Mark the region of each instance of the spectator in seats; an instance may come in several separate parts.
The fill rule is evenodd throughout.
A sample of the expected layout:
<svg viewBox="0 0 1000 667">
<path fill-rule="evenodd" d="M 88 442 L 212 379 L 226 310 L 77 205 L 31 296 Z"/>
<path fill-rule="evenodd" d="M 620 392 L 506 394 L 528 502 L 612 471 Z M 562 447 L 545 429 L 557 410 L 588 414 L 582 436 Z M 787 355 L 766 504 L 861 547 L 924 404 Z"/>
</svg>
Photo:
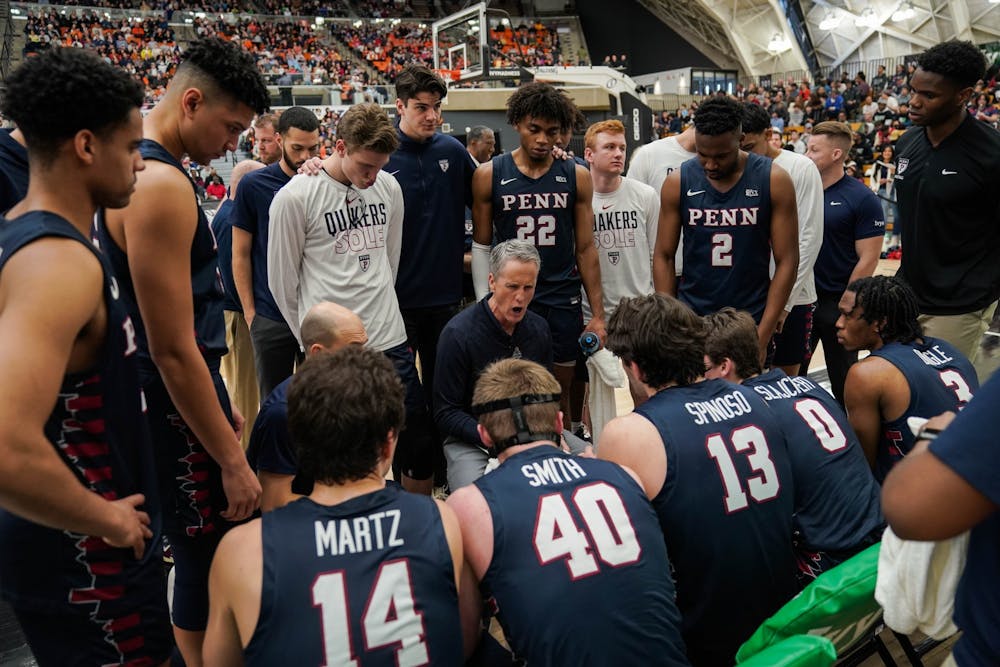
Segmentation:
<svg viewBox="0 0 1000 667">
<path fill-rule="evenodd" d="M 1000 262 L 996 262 L 995 249 L 1000 246 L 1000 228 L 997 224 L 997 194 L 1000 190 L 1000 132 L 973 118 L 964 110 L 975 85 L 985 72 L 985 59 L 978 47 L 968 42 L 951 41 L 935 46 L 917 58 L 919 66 L 909 82 L 913 93 L 909 115 L 915 126 L 902 135 L 896 147 L 895 189 L 900 213 L 901 233 L 908 243 L 901 262 L 900 275 L 916 292 L 923 329 L 930 335 L 950 341 L 961 353 L 976 362 L 981 336 L 992 320 L 1000 290 Z"/>
<path fill-rule="evenodd" d="M 523 359 L 507 359 L 488 366 L 476 384 L 474 398 L 482 440 L 498 453 L 500 465 L 488 475 L 450 495 L 447 503 L 459 517 L 470 580 L 461 592 L 467 655 L 481 637 L 490 638 L 481 627 L 482 596 L 490 599 L 514 654 L 535 664 L 653 664 L 677 667 L 689 664 L 680 635 L 681 620 L 674 599 L 670 567 L 656 515 L 632 471 L 594 458 L 572 458 L 558 448 L 562 421 L 558 406 L 559 382 L 540 365 Z M 596 546 L 567 559 L 565 538 L 574 536 Z M 587 610 L 586 633 L 574 614 L 549 614 L 554 604 Z M 546 470 L 560 471 L 544 480 L 538 475 Z M 597 535 L 616 536 L 604 541 Z"/>
<path fill-rule="evenodd" d="M 209 176 L 209 181 L 206 187 L 206 194 L 210 199 L 221 200 L 226 198 L 226 188 L 221 177 L 217 174 L 213 174 Z"/>
<path fill-rule="evenodd" d="M 877 479 L 881 482 L 892 467 L 911 450 L 915 441 L 907 421 L 911 417 L 929 418 L 949 410 L 957 410 L 969 402 L 980 384 L 970 361 L 948 342 L 924 334 L 918 319 L 917 301 L 911 288 L 896 277 L 875 276 L 856 280 L 847 287 L 839 305 L 838 338 L 847 350 L 869 350 L 872 354 L 853 365 L 848 372 L 844 390 L 845 404 L 849 417 Z"/>
<path fill-rule="evenodd" d="M 871 87 L 874 94 L 881 94 L 886 88 L 889 82 L 886 72 L 886 67 L 883 65 L 878 65 L 877 74 L 872 78 Z"/>
<path fill-rule="evenodd" d="M 650 398 L 634 412 L 611 421 L 602 433 L 598 456 L 635 470 L 658 515 L 671 561 L 687 654 L 692 664 L 709 667 L 731 667 L 737 649 L 761 623 L 797 593 L 793 544 L 793 512 L 792 469 L 784 433 L 762 398 L 750 389 L 720 380 L 705 380 L 705 328 L 701 318 L 674 297 L 655 295 L 624 300 L 610 319 L 607 347 L 624 361 L 628 373 L 644 386 Z M 745 456 L 750 447 L 755 453 L 767 452 L 766 464 L 752 465 Z M 720 412 L 714 407 L 723 404 L 736 407 Z"/>
<path fill-rule="evenodd" d="M 258 475 L 262 487 L 261 510 L 265 512 L 281 507 L 303 495 L 309 495 L 313 490 L 313 479 L 300 473 L 297 454 L 288 429 L 288 410 L 287 393 L 294 376 L 290 376 L 276 387 L 260 406 L 259 418 L 251 433 L 247 455 L 251 465 Z M 368 340 L 364 325 L 355 313 L 337 304 L 324 301 L 313 306 L 306 315 L 302 327 L 303 345 L 307 358 L 319 354 L 334 352 L 350 345 L 365 345 Z"/>
<path fill-rule="evenodd" d="M 878 160 L 873 164 L 869 184 L 870 188 L 877 196 L 883 211 L 883 219 L 888 230 L 891 221 L 893 234 L 897 244 L 901 241 L 899 226 L 900 222 L 893 185 L 896 166 L 894 159 L 894 150 L 892 145 L 886 144 L 882 149 Z"/>
<path fill-rule="evenodd" d="M 211 616 L 205 644 L 206 664 L 345 664 L 357 659 L 367 663 L 457 665 L 462 663 L 462 641 L 457 593 L 463 560 L 460 529 L 453 511 L 438 500 L 406 493 L 385 481 L 404 420 L 404 389 L 390 361 L 377 351 L 351 345 L 335 353 L 313 356 L 294 377 L 288 395 L 288 426 L 299 452 L 299 468 L 316 481 L 311 494 L 230 531 L 222 540 L 210 574 Z"/>
<path fill-rule="evenodd" d="M 781 369 L 762 370 L 757 353 L 758 344 L 754 322 L 747 313 L 728 307 L 705 317 L 707 332 L 705 359 L 705 379 L 719 378 L 753 389 L 774 413 L 792 446 L 788 448 L 795 488 L 794 538 L 799 580 L 804 586 L 817 576 L 881 540 L 884 524 L 880 508 L 880 489 L 869 469 L 862 449 L 843 409 L 826 390 L 805 377 L 789 377 Z"/>
<path fill-rule="evenodd" d="M 255 119 L 252 130 L 259 160 L 266 165 L 274 164 L 281 159 L 282 151 L 276 136 L 277 132 L 278 115 L 274 113 L 267 113 L 259 116 Z"/>
<path fill-rule="evenodd" d="M 996 415 L 1000 407 L 1000 376 L 993 376 L 978 393 L 976 399 L 956 416 L 950 413 L 933 418 L 921 428 L 912 451 L 891 471 L 883 486 L 883 500 L 886 516 L 894 532 L 902 539 L 926 541 L 950 539 L 970 530 L 967 556 L 955 598 L 954 621 L 962 632 L 949 657 L 943 664 L 950 667 L 1000 664 L 1000 626 L 998 590 L 993 584 L 1000 576 L 998 507 L 1000 503 L 997 488 L 1000 472 L 996 442 Z"/>
</svg>

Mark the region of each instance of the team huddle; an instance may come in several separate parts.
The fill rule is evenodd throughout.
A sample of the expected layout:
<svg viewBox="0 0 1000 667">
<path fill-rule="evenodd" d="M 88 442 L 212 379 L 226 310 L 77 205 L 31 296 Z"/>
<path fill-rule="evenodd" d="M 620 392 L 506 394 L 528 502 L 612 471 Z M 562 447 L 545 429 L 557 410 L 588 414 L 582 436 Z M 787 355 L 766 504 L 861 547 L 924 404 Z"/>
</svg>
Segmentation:
<svg viewBox="0 0 1000 667">
<path fill-rule="evenodd" d="M 8 76 L 0 108 L 18 127 L 0 138 L 4 170 L 23 179 L 0 228 L 0 366 L 5 370 L 0 534 L 0 591 L 13 607 L 39 665 L 167 665 L 175 649 L 188 665 L 732 665 L 741 643 L 811 580 L 882 539 L 881 482 L 921 439 L 908 422 L 963 408 L 979 387 L 975 370 L 961 350 L 922 331 L 917 296 L 901 279 L 871 276 L 870 249 L 878 206 L 860 205 L 824 226 L 830 197 L 862 197 L 841 181 L 852 133 L 836 122 L 817 125 L 809 158 L 768 148 L 757 109 L 720 96 L 701 103 L 690 132 L 643 147 L 626 178 L 625 126 L 609 119 L 587 128 L 583 160 L 563 151 L 580 115 L 569 96 L 546 83 L 525 83 L 510 96 L 506 118 L 521 140 L 511 153 L 478 155 L 437 130 L 447 87 L 431 69 L 410 65 L 397 78 L 397 123 L 376 104 L 358 104 L 343 113 L 332 154 L 318 161 L 318 122 L 312 111 L 293 106 L 274 119 L 274 157 L 236 168 L 228 198 L 210 224 L 183 165 L 185 155 L 202 164 L 235 148 L 240 134 L 267 111 L 268 93 L 252 59 L 236 45 L 209 38 L 192 44 L 157 107 L 141 118 L 142 87 L 124 72 L 82 49 L 52 48 Z M 623 365 L 636 409 L 610 421 L 592 444 L 581 426 L 588 375 L 580 340 L 590 333 Z M 836 340 L 846 351 L 871 353 L 848 369 L 835 397 L 806 376 L 817 290 L 813 267 L 828 261 L 822 289 L 837 293 Z M 477 302 L 461 308 L 466 219 L 472 220 L 468 265 Z M 827 260 L 821 247 L 839 234 L 851 247 Z M 430 497 L 436 478 L 451 491 L 446 502 Z M 165 546 L 173 560 L 171 602 L 163 559 Z M 239 354 L 249 381 L 227 366 Z"/>
</svg>

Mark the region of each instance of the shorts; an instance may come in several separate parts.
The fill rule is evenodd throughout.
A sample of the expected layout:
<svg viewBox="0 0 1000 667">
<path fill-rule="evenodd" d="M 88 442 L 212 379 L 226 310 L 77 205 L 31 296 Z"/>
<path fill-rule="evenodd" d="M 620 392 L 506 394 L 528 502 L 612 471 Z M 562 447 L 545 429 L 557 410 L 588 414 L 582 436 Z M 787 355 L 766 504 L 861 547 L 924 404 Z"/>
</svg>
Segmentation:
<svg viewBox="0 0 1000 667">
<path fill-rule="evenodd" d="M 546 306 L 533 302 L 529 304 L 529 309 L 545 319 L 549 326 L 551 332 L 553 344 L 553 362 L 557 364 L 574 364 L 581 353 L 579 343 L 579 338 L 584 328 L 582 309 L 580 303 L 564 306 Z"/>
<path fill-rule="evenodd" d="M 792 366 L 800 364 L 810 355 L 810 341 L 812 333 L 813 315 L 816 307 L 815 303 L 794 306 L 786 318 L 781 332 L 775 334 L 773 339 L 776 345 L 773 362 L 776 366 Z"/>
<path fill-rule="evenodd" d="M 166 583 L 160 560 L 152 558 L 148 566 L 135 574 L 134 586 L 127 586 L 119 597 L 102 599 L 92 604 L 82 604 L 79 609 L 56 610 L 51 608 L 43 610 L 15 606 L 14 611 L 38 665 L 64 667 L 72 666 L 89 667 L 100 665 L 159 666 L 171 656 L 174 642 L 166 599 Z M 147 548 L 159 548 L 152 544 Z"/>
<path fill-rule="evenodd" d="M 208 586 L 209 572 L 216 549 L 221 539 L 221 533 L 209 534 L 192 537 L 177 533 L 168 535 L 173 554 L 174 564 L 174 582 L 171 612 L 173 624 L 180 629 L 195 632 L 205 631 L 207 624 L 209 607 Z"/>
<path fill-rule="evenodd" d="M 417 371 L 412 351 L 405 343 L 384 351 L 385 356 L 391 361 L 405 389 L 405 400 L 406 420 L 404 428 L 398 438 L 394 464 L 394 469 L 413 479 L 422 480 L 430 478 L 433 474 L 436 457 L 433 434 L 433 426 Z"/>
</svg>

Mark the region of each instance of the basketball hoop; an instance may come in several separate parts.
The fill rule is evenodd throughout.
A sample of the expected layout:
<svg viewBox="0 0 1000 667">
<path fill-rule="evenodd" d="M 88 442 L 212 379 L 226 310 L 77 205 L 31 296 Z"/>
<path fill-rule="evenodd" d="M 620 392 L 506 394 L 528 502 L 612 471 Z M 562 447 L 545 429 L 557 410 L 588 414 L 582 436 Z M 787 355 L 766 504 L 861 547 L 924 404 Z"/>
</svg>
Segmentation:
<svg viewBox="0 0 1000 667">
<path fill-rule="evenodd" d="M 448 84 L 459 81 L 460 79 L 461 70 L 457 69 L 435 69 L 434 71 Z"/>
</svg>

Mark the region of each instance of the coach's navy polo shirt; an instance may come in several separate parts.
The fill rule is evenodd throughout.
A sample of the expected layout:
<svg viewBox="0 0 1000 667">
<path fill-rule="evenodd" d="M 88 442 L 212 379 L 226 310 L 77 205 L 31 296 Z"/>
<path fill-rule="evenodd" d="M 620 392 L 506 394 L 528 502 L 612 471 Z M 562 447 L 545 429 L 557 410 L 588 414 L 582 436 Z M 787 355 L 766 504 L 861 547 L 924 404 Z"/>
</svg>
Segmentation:
<svg viewBox="0 0 1000 667">
<path fill-rule="evenodd" d="M 0 213 L 4 213 L 26 196 L 29 179 L 29 171 L 27 149 L 11 137 L 11 130 L 0 130 Z"/>
<path fill-rule="evenodd" d="M 280 322 L 284 319 L 274 300 L 268 284 L 267 261 L 267 252 L 269 233 L 269 209 L 275 194 L 292 179 L 281 169 L 281 160 L 273 164 L 246 175 L 240 182 L 232 215 L 232 224 L 253 236 L 251 251 L 253 294 L 256 313 L 268 319 Z"/>
<path fill-rule="evenodd" d="M 224 310 L 242 313 L 242 308 L 235 286 L 232 273 L 232 212 L 234 204 L 231 199 L 226 198 L 220 205 L 211 221 L 211 227 L 216 239 L 220 273 L 225 293 L 223 304 Z"/>
<path fill-rule="evenodd" d="M 814 268 L 816 288 L 820 291 L 840 294 L 845 290 L 851 275 L 859 259 L 855 247 L 855 241 L 883 235 L 885 230 L 884 214 L 878 199 L 870 189 L 854 178 L 845 176 L 824 191 L 824 233 L 822 246 Z"/>
</svg>

